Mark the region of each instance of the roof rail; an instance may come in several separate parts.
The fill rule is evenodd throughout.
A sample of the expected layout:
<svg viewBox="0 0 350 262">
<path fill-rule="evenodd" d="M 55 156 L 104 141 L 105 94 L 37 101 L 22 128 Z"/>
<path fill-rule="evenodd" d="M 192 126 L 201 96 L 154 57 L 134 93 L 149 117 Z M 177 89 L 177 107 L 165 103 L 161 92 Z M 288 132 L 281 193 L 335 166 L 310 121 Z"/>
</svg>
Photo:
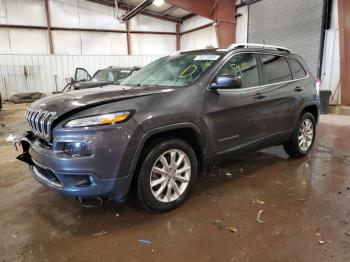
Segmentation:
<svg viewBox="0 0 350 262">
<path fill-rule="evenodd" d="M 271 45 L 260 44 L 242 43 L 236 43 L 232 44 L 227 48 L 231 50 L 237 48 L 253 48 L 274 49 L 283 51 L 290 52 L 290 50 L 284 47 L 277 46 Z"/>
</svg>

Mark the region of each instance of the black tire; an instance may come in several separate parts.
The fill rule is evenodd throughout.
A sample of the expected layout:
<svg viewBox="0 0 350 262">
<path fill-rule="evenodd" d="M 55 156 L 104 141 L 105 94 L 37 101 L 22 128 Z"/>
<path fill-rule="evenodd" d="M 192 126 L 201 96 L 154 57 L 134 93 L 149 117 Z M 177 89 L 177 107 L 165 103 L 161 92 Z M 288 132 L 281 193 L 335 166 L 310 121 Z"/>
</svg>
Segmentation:
<svg viewBox="0 0 350 262">
<path fill-rule="evenodd" d="M 313 146 L 315 140 L 316 134 L 316 124 L 314 116 L 310 113 L 306 112 L 301 115 L 301 116 L 298 121 L 293 132 L 293 134 L 289 141 L 287 142 L 283 145 L 286 152 L 288 154 L 292 157 L 298 158 L 303 157 L 308 154 L 311 150 Z M 313 135 L 312 140 L 310 146 L 308 146 L 307 150 L 304 150 L 299 146 L 298 139 L 301 126 L 306 119 L 309 119 L 312 123 Z"/>
<path fill-rule="evenodd" d="M 147 211 L 153 213 L 159 213 L 169 211 L 178 207 L 188 198 L 192 190 L 197 177 L 198 167 L 197 159 L 194 151 L 190 145 L 183 140 L 175 138 L 168 138 L 170 139 L 160 141 L 146 149 L 147 151 L 140 167 L 137 182 L 137 198 L 141 206 Z M 156 162 L 164 153 L 174 149 L 176 150 L 180 150 L 187 155 L 191 168 L 189 181 L 184 191 L 176 200 L 168 202 L 162 202 L 157 199 L 152 192 L 151 183 L 152 169 Z"/>
</svg>

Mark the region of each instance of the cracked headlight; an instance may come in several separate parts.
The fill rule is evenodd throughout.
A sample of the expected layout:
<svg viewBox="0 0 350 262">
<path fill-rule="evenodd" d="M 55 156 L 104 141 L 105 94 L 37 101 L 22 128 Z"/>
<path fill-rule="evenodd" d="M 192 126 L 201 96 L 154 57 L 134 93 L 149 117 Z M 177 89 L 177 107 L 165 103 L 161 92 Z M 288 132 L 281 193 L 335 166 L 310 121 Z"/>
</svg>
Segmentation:
<svg viewBox="0 0 350 262">
<path fill-rule="evenodd" d="M 106 125 L 119 123 L 128 120 L 130 115 L 131 115 L 131 112 L 127 111 L 123 112 L 121 112 L 104 114 L 91 116 L 87 117 L 79 118 L 72 120 L 68 121 L 64 126 L 65 127 L 84 127 L 91 126 Z"/>
</svg>

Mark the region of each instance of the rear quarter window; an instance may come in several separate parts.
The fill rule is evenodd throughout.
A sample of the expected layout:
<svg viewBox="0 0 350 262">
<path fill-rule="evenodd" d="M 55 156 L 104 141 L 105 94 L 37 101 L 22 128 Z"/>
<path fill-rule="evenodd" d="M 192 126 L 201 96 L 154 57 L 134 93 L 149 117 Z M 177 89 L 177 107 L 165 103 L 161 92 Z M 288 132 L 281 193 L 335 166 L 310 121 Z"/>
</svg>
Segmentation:
<svg viewBox="0 0 350 262">
<path fill-rule="evenodd" d="M 267 84 L 272 84 L 292 80 L 292 75 L 287 61 L 285 57 L 281 56 L 271 55 L 267 55 L 261 54 L 260 56 L 262 64 L 264 75 L 265 80 Z"/>
<path fill-rule="evenodd" d="M 303 78 L 307 76 L 307 74 L 305 70 L 301 64 L 300 63 L 300 62 L 295 59 L 291 58 L 288 58 L 288 61 L 293 72 L 294 78 L 294 79 L 298 79 Z"/>
</svg>

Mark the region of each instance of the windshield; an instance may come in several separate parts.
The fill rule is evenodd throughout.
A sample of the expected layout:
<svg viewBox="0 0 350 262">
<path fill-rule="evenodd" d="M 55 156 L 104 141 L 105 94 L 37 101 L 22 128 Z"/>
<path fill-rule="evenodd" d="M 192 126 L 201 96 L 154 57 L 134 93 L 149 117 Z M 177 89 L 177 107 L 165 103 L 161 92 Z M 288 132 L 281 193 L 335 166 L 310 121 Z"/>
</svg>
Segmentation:
<svg viewBox="0 0 350 262">
<path fill-rule="evenodd" d="M 216 53 L 199 54 L 195 54 L 182 54 L 164 57 L 157 60 L 146 66 L 132 75 L 128 78 L 121 82 L 121 85 L 141 86 L 148 85 L 163 87 L 185 86 L 191 84 L 202 76 L 210 67 L 214 65 L 221 56 Z"/>
<path fill-rule="evenodd" d="M 118 68 L 120 69 L 104 69 L 97 71 L 91 80 L 98 81 L 105 81 L 114 82 L 119 80 L 125 78 L 130 75 L 131 70 L 126 69 L 122 69 Z"/>
</svg>

